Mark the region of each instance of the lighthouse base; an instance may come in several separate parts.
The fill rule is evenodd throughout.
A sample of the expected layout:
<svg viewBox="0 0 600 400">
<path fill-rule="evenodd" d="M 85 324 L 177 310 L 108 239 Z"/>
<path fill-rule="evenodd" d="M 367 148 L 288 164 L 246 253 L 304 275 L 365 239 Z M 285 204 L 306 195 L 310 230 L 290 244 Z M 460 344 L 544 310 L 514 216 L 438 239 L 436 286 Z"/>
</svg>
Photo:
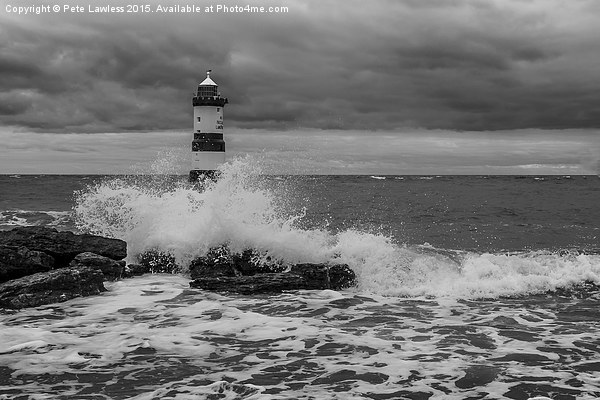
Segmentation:
<svg viewBox="0 0 600 400">
<path fill-rule="evenodd" d="M 208 179 L 215 181 L 217 180 L 218 175 L 218 171 L 214 170 L 190 170 L 189 175 L 189 182 L 192 183 L 200 182 L 204 181 Z"/>
</svg>

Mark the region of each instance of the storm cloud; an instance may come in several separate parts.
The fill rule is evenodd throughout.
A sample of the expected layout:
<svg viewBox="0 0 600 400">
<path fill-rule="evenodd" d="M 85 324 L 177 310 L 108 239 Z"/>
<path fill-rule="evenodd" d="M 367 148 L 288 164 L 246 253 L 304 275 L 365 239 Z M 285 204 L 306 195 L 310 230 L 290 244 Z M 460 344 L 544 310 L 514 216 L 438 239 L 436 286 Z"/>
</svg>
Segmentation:
<svg viewBox="0 0 600 400">
<path fill-rule="evenodd" d="M 287 6 L 289 12 L 275 14 L 225 13 L 163 14 L 126 14 L 54 13 L 35 15 L 18 15 L 1 10 L 0 17 L 0 122 L 7 125 L 47 132 L 112 132 L 187 128 L 190 124 L 190 94 L 209 67 L 222 92 L 231 102 L 227 110 L 227 125 L 233 127 L 283 130 L 296 128 L 386 130 L 404 127 L 464 130 L 599 128 L 600 122 L 600 41 L 600 16 L 597 1 L 519 0 L 371 1 L 268 1 L 260 6 Z M 202 8 L 213 3 L 198 2 Z"/>
<path fill-rule="evenodd" d="M 262 0 L 257 6 L 288 7 L 283 13 L 204 12 L 204 8 L 218 5 L 208 1 L 189 2 L 203 10 L 197 13 L 89 13 L 88 5 L 123 5 L 121 1 L 80 2 L 86 13 L 56 12 L 20 15 L 13 12 L 17 6 L 32 6 L 27 0 L 13 0 L 0 11 L 0 135 L 6 145 L 2 162 L 2 171 L 47 171 L 50 164 L 53 171 L 122 172 L 127 163 L 149 162 L 163 145 L 189 150 L 193 92 L 209 68 L 223 96 L 229 97 L 225 120 L 229 155 L 268 152 L 273 171 L 295 171 L 300 163 L 310 173 L 597 173 L 600 147 L 600 6 L 597 0 L 377 0 L 366 3 L 356 0 Z M 150 0 L 150 7 L 189 4 Z M 33 151 L 39 163 L 25 167 Z M 217 4 L 236 5 L 231 0 Z M 38 151 L 27 148 L 36 143 Z"/>
</svg>

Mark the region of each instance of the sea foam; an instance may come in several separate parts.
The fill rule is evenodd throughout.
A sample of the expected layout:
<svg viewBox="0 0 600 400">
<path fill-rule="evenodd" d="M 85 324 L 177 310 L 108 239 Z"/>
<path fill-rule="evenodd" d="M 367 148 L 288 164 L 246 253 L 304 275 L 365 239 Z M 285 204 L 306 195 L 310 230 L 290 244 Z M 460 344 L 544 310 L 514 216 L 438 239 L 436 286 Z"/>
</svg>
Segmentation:
<svg viewBox="0 0 600 400">
<path fill-rule="evenodd" d="M 544 292 L 585 282 L 600 283 L 600 255 L 541 252 L 525 252 L 517 254 L 481 254 L 402 245 L 392 237 L 355 228 L 333 233 L 322 227 L 306 227 L 305 210 L 289 207 L 286 197 L 290 195 L 277 180 L 264 179 L 260 163 L 247 158 L 233 160 L 221 167 L 219 179 L 215 182 L 209 181 L 201 188 L 178 180 L 132 177 L 111 178 L 89 186 L 76 194 L 74 212 L 77 227 L 82 231 L 123 239 L 127 242 L 130 261 L 134 261 L 137 254 L 152 249 L 171 253 L 185 269 L 191 260 L 206 253 L 211 247 L 226 244 L 233 252 L 251 248 L 263 255 L 287 263 L 312 262 L 328 262 L 347 263 L 356 273 L 358 277 L 357 291 L 388 296 L 414 297 L 418 296 L 472 298 L 510 296 Z"/>
</svg>

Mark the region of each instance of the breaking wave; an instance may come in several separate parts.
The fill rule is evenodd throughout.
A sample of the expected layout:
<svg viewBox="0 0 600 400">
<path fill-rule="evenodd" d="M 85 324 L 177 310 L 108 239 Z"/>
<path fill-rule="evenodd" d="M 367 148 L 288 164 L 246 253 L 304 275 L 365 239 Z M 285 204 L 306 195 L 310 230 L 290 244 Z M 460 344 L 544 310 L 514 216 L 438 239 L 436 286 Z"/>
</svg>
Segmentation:
<svg viewBox="0 0 600 400">
<path fill-rule="evenodd" d="M 358 291 L 379 295 L 411 297 L 419 296 L 471 298 L 510 296 L 541 293 L 586 282 L 600 284 L 600 256 L 574 253 L 530 252 L 507 254 L 484 254 L 400 245 L 391 237 L 355 229 L 346 230 L 335 234 L 322 227 L 306 228 L 305 209 L 291 209 L 286 199 L 290 194 L 273 183 L 265 180 L 259 163 L 244 157 L 221 166 L 219 181 L 207 183 L 201 189 L 177 178 L 129 177 L 113 178 L 91 185 L 75 194 L 74 216 L 76 225 L 82 231 L 123 239 L 127 242 L 130 261 L 138 254 L 151 248 L 171 253 L 183 267 L 196 257 L 205 254 L 212 247 L 227 244 L 233 252 L 249 248 L 287 263 L 312 262 L 346 262 L 358 275 Z"/>
</svg>

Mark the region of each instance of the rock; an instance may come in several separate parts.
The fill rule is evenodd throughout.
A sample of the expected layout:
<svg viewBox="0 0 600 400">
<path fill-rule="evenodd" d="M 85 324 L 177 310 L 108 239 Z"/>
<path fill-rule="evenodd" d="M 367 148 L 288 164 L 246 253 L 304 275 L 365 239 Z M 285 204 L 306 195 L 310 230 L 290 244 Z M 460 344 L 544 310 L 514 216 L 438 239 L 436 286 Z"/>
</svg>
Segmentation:
<svg viewBox="0 0 600 400">
<path fill-rule="evenodd" d="M 299 275 L 305 279 L 306 285 L 303 289 L 329 289 L 338 290 L 350 287 L 355 284 L 356 278 L 354 271 L 345 264 L 336 264 L 332 265 L 326 264 L 314 264 L 307 263 L 303 264 L 298 264 L 291 266 L 288 273 L 291 275 Z"/>
<path fill-rule="evenodd" d="M 65 301 L 76 297 L 94 295 L 98 294 L 106 290 L 103 285 L 104 276 L 99 269 L 84 267 L 82 268 L 63 268 L 31 275 L 0 284 L 0 307 L 16 309 L 42 305 Z"/>
<path fill-rule="evenodd" d="M 346 264 L 334 264 L 329 267 L 329 283 L 331 287 L 336 290 L 348 288 L 353 286 L 357 283 L 356 279 L 356 275 L 352 269 Z"/>
<path fill-rule="evenodd" d="M 238 267 L 226 248 L 220 247 L 215 249 L 211 249 L 206 255 L 195 259 L 190 263 L 189 269 L 192 279 L 204 277 L 238 276 L 242 275 L 242 270 L 249 270 L 249 267 L 241 266 Z M 241 255 L 237 261 L 246 262 L 249 258 L 242 260 Z"/>
<path fill-rule="evenodd" d="M 260 257 L 258 253 L 251 249 L 243 251 L 241 254 L 231 254 L 231 262 L 237 267 L 235 268 L 243 274 L 241 275 L 248 275 L 261 274 L 273 272 L 285 272 L 289 267 L 279 261 L 273 260 L 270 256 Z"/>
<path fill-rule="evenodd" d="M 189 269 L 192 279 L 204 277 L 233 276 L 249 276 L 261 273 L 280 272 L 286 271 L 287 267 L 278 262 L 272 261 L 270 257 L 265 257 L 260 264 L 258 255 L 254 250 L 250 249 L 245 250 L 241 253 L 231 253 L 226 246 L 221 246 L 212 249 L 204 256 L 199 257 L 191 262 Z"/>
<path fill-rule="evenodd" d="M 54 266 L 54 258 L 47 254 L 39 251 L 31 250 L 25 247 L 7 246 L 0 246 L 0 283 L 32 274 L 51 270 Z"/>
<path fill-rule="evenodd" d="M 85 252 L 79 254 L 73 259 L 68 267 L 75 268 L 89 267 L 101 270 L 106 280 L 113 281 L 121 278 L 125 267 L 119 262 L 107 257 L 102 256 L 91 252 Z"/>
<path fill-rule="evenodd" d="M 241 253 L 231 253 L 227 246 L 220 246 L 209 250 L 207 254 L 192 261 L 189 270 L 193 280 L 190 284 L 191 287 L 215 291 L 228 291 L 246 294 L 259 293 L 276 293 L 286 290 L 313 289 L 332 289 L 337 290 L 349 287 L 355 283 L 356 277 L 353 271 L 345 264 L 334 265 L 326 264 L 299 264 L 288 266 L 273 260 L 267 256 L 260 257 L 259 253 L 251 249 L 246 250 Z"/>
<path fill-rule="evenodd" d="M 151 273 L 150 267 L 138 264 L 129 264 L 125 266 L 122 277 L 126 278 L 130 278 L 134 276 L 139 276 L 147 273 Z"/>
<path fill-rule="evenodd" d="M 53 228 L 38 226 L 32 226 L 28 227 L 19 227 L 9 231 L 0 231 L 0 245 L 9 246 L 24 246 L 31 250 L 41 251 L 50 255 L 55 259 L 55 268 L 67 267 L 77 254 L 85 252 L 92 252 L 116 260 L 120 260 L 126 257 L 127 253 L 127 244 L 121 240 L 86 234 L 78 235 L 68 231 L 62 231 L 60 232 Z"/>
<path fill-rule="evenodd" d="M 198 276 L 190 283 L 190 287 L 213 291 L 225 291 L 245 294 L 268 293 L 277 293 L 288 290 L 313 289 L 321 290 L 326 289 L 338 290 L 348 287 L 355 282 L 355 273 L 345 264 L 331 266 L 326 264 L 299 264 L 293 266 L 286 272 L 258 273 L 248 276 L 244 275 L 232 276 Z"/>
<path fill-rule="evenodd" d="M 278 261 L 272 260 L 270 256 L 262 257 L 253 249 L 248 249 L 239 254 L 235 253 L 230 255 L 231 262 L 242 275 L 252 275 L 260 273 L 283 272 L 289 267 Z"/>
<path fill-rule="evenodd" d="M 237 276 L 242 276 L 241 272 L 235 268 L 236 267 L 229 263 L 212 263 L 206 262 L 202 259 L 194 259 L 190 265 L 189 269 L 192 279 L 204 277 L 215 277 L 228 276 L 232 277 Z"/>
<path fill-rule="evenodd" d="M 309 289 L 329 289 L 329 266 L 322 264 L 310 264 L 306 263 L 304 264 L 297 264 L 290 267 L 289 273 L 291 274 L 298 275 L 304 277 L 307 283 L 310 282 L 311 288 Z"/>
<path fill-rule="evenodd" d="M 278 293 L 287 290 L 297 290 L 305 288 L 306 285 L 305 278 L 298 275 L 285 273 L 267 273 L 248 276 L 226 277 L 214 277 L 198 278 L 190 282 L 190 287 L 219 292 L 231 292 L 245 294 L 270 293 Z"/>
<path fill-rule="evenodd" d="M 162 252 L 158 250 L 153 249 L 140 254 L 137 257 L 139 264 L 150 272 L 153 273 L 173 273 L 177 272 L 181 269 L 176 262 L 175 257 L 171 254 Z"/>
<path fill-rule="evenodd" d="M 229 258 L 230 262 L 241 275 L 245 275 L 249 276 L 257 273 L 264 272 L 265 267 L 266 268 L 270 269 L 270 266 L 262 266 L 255 260 L 257 259 L 256 254 L 252 249 L 248 249 L 239 254 L 231 254 Z M 272 272 L 282 272 L 280 271 L 269 271 Z"/>
</svg>

